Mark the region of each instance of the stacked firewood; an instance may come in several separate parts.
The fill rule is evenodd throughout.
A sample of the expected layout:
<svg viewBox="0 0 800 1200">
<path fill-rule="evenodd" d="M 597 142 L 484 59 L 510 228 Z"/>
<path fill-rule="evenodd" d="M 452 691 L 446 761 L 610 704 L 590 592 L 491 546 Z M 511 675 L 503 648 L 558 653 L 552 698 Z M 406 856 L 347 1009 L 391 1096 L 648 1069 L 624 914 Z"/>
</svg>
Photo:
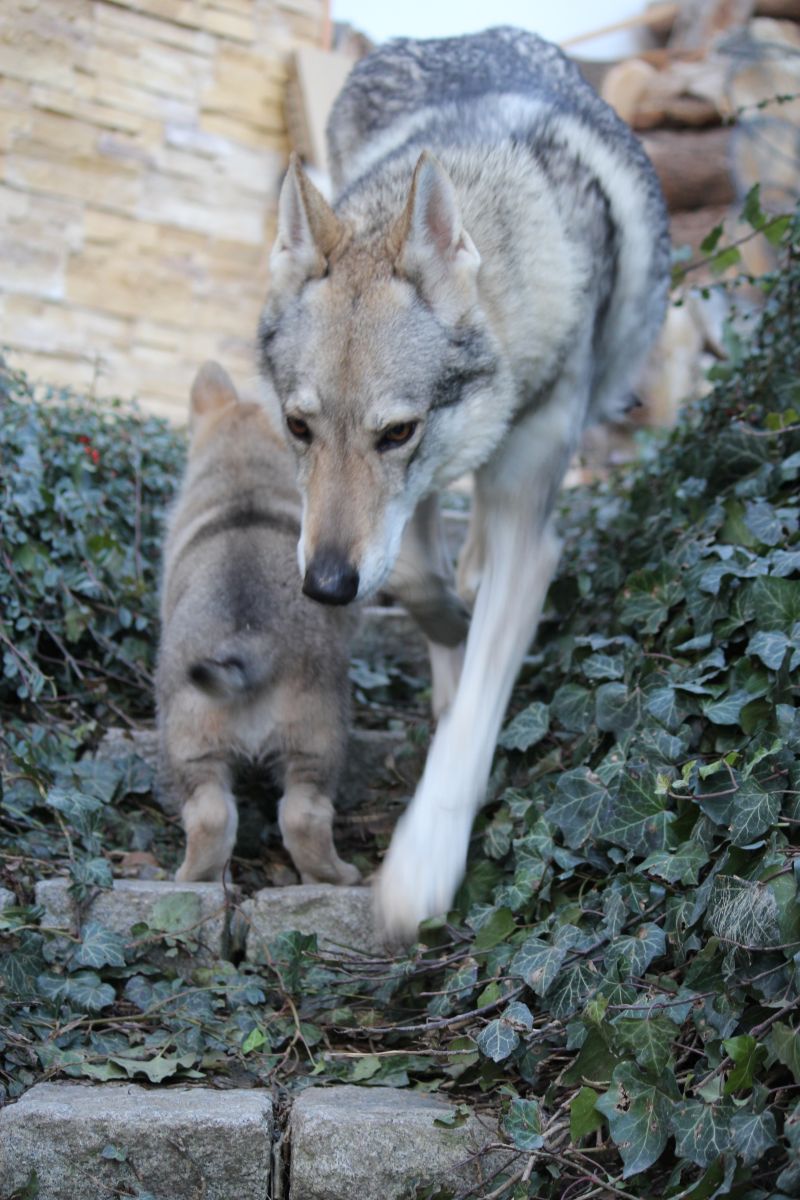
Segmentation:
<svg viewBox="0 0 800 1200">
<path fill-rule="evenodd" d="M 696 251 L 708 232 L 727 217 L 731 223 L 751 185 L 760 182 L 762 207 L 772 212 L 792 207 L 800 193 L 800 0 L 686 0 L 680 4 L 655 4 L 643 15 L 660 44 L 610 68 L 599 86 L 604 97 L 640 135 L 661 179 L 671 216 L 674 245 L 690 245 Z M 756 273 L 763 264 L 755 260 L 745 264 Z"/>
</svg>

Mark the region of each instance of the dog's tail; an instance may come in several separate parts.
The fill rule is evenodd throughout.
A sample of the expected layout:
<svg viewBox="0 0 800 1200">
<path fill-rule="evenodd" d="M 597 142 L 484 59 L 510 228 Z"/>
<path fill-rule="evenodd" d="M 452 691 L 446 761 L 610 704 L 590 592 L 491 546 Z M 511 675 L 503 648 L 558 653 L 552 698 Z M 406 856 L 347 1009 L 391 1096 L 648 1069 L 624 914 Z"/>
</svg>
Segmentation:
<svg viewBox="0 0 800 1200">
<path fill-rule="evenodd" d="M 266 685 L 272 673 L 273 656 L 265 639 L 253 634 L 231 636 L 218 646 L 214 655 L 196 659 L 188 669 L 189 680 L 198 688 L 213 698 L 221 700 L 231 700 L 253 694 Z"/>
</svg>

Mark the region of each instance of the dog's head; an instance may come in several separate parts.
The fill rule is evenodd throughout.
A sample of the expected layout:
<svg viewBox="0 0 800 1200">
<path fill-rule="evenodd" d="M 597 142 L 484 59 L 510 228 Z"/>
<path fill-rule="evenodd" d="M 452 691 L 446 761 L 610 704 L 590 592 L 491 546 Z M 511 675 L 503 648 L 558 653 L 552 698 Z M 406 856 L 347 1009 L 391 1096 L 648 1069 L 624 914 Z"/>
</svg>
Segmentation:
<svg viewBox="0 0 800 1200">
<path fill-rule="evenodd" d="M 404 211 L 384 214 L 380 194 L 354 228 L 338 217 L 295 162 L 291 164 L 280 197 L 278 234 L 272 256 L 272 292 L 259 329 L 262 369 L 277 391 L 296 458 L 303 501 L 303 524 L 298 554 L 306 594 L 326 603 L 343 604 L 372 593 L 385 583 L 397 556 L 404 527 L 421 496 L 477 465 L 502 433 L 502 423 L 491 418 L 491 404 L 482 403 L 498 369 L 498 351 L 479 304 L 477 279 L 481 259 L 462 222 L 454 186 L 441 165 L 426 152 L 417 163 Z"/>
</svg>

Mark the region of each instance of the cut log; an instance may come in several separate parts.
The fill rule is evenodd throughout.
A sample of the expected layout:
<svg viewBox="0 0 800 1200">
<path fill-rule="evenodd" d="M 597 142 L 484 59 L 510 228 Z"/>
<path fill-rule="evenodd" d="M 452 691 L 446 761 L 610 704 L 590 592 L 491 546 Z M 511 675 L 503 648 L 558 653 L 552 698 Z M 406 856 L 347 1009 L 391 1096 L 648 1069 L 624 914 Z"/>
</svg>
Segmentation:
<svg viewBox="0 0 800 1200">
<path fill-rule="evenodd" d="M 727 126 L 708 130 L 679 132 L 662 130 L 656 131 L 642 139 L 644 147 L 652 161 L 663 188 L 668 208 L 672 212 L 728 204 L 734 200 L 734 188 L 730 172 L 731 130 Z"/>
<path fill-rule="evenodd" d="M 676 17 L 669 43 L 671 49 L 694 49 L 706 47 L 720 34 L 727 30 L 745 25 L 751 16 L 754 8 L 754 0 L 685 0 Z"/>
<path fill-rule="evenodd" d="M 717 205 L 673 213 L 670 219 L 670 233 L 673 246 L 677 248 L 688 245 L 691 247 L 693 259 L 701 256 L 700 245 L 716 226 L 722 223 L 730 215 L 731 209 L 726 205 Z M 696 276 L 692 276 L 692 282 L 697 282 Z"/>
<path fill-rule="evenodd" d="M 755 15 L 760 16 L 781 19 L 786 19 L 800 22 L 800 0 L 757 0 L 755 7 Z"/>
</svg>

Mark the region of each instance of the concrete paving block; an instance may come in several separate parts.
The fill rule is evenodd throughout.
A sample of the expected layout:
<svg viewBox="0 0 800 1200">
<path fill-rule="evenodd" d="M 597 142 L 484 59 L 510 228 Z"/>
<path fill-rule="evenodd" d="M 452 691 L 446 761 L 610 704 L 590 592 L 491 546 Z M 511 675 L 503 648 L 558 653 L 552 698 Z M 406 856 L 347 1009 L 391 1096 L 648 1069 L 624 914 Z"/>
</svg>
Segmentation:
<svg viewBox="0 0 800 1200">
<path fill-rule="evenodd" d="M 5 888 L 0 888 L 0 913 L 7 908 L 14 907 L 18 904 L 16 898 L 13 892 Z"/>
<path fill-rule="evenodd" d="M 95 920 L 128 939 L 132 925 L 142 922 L 150 923 L 154 906 L 160 901 L 186 894 L 195 895 L 199 902 L 199 919 L 202 923 L 190 934 L 199 944 L 199 949 L 191 955 L 179 948 L 178 956 L 167 956 L 164 961 L 182 969 L 197 963 L 215 961 L 227 954 L 227 930 L 230 906 L 238 897 L 237 889 L 214 883 L 137 880 L 115 880 L 112 890 L 98 892 L 88 908 L 83 910 L 83 919 Z M 43 924 L 63 928 L 72 928 L 76 922 L 75 906 L 69 891 L 70 879 L 57 877 L 39 881 L 35 889 L 36 903 L 44 908 Z"/>
<path fill-rule="evenodd" d="M 471 1189 L 503 1164 L 496 1153 L 479 1164 L 474 1154 L 496 1138 L 496 1125 L 491 1120 L 471 1115 L 462 1123 L 449 1126 L 435 1125 L 435 1119 L 453 1114 L 453 1106 L 432 1096 L 403 1089 L 372 1087 L 338 1086 L 328 1088 L 314 1087 L 305 1090 L 294 1102 L 289 1120 L 291 1200 L 400 1200 L 414 1195 L 414 1182 L 446 1184 L 456 1192 Z"/>
<path fill-rule="evenodd" d="M 38 1084 L 0 1112 L 0 1197 L 4 1200 L 25 1184 L 32 1169 L 38 1174 L 38 1200 L 100 1200 L 147 1191 L 157 1200 L 263 1200 L 268 1195 L 273 1119 L 271 1098 L 268 1090 L 218 1090 L 207 1088 L 167 1088 L 156 1090 L 127 1084 L 92 1086 L 68 1083 Z"/>
<path fill-rule="evenodd" d="M 365 886 L 341 887 L 323 884 L 303 884 L 294 886 L 262 889 L 240 906 L 240 913 L 246 939 L 246 956 L 249 961 L 264 961 L 263 947 L 281 933 L 296 930 L 304 934 L 317 933 L 319 948 L 329 950 L 343 947 L 368 954 L 380 950 L 380 942 L 374 925 L 371 889 Z"/>
</svg>

